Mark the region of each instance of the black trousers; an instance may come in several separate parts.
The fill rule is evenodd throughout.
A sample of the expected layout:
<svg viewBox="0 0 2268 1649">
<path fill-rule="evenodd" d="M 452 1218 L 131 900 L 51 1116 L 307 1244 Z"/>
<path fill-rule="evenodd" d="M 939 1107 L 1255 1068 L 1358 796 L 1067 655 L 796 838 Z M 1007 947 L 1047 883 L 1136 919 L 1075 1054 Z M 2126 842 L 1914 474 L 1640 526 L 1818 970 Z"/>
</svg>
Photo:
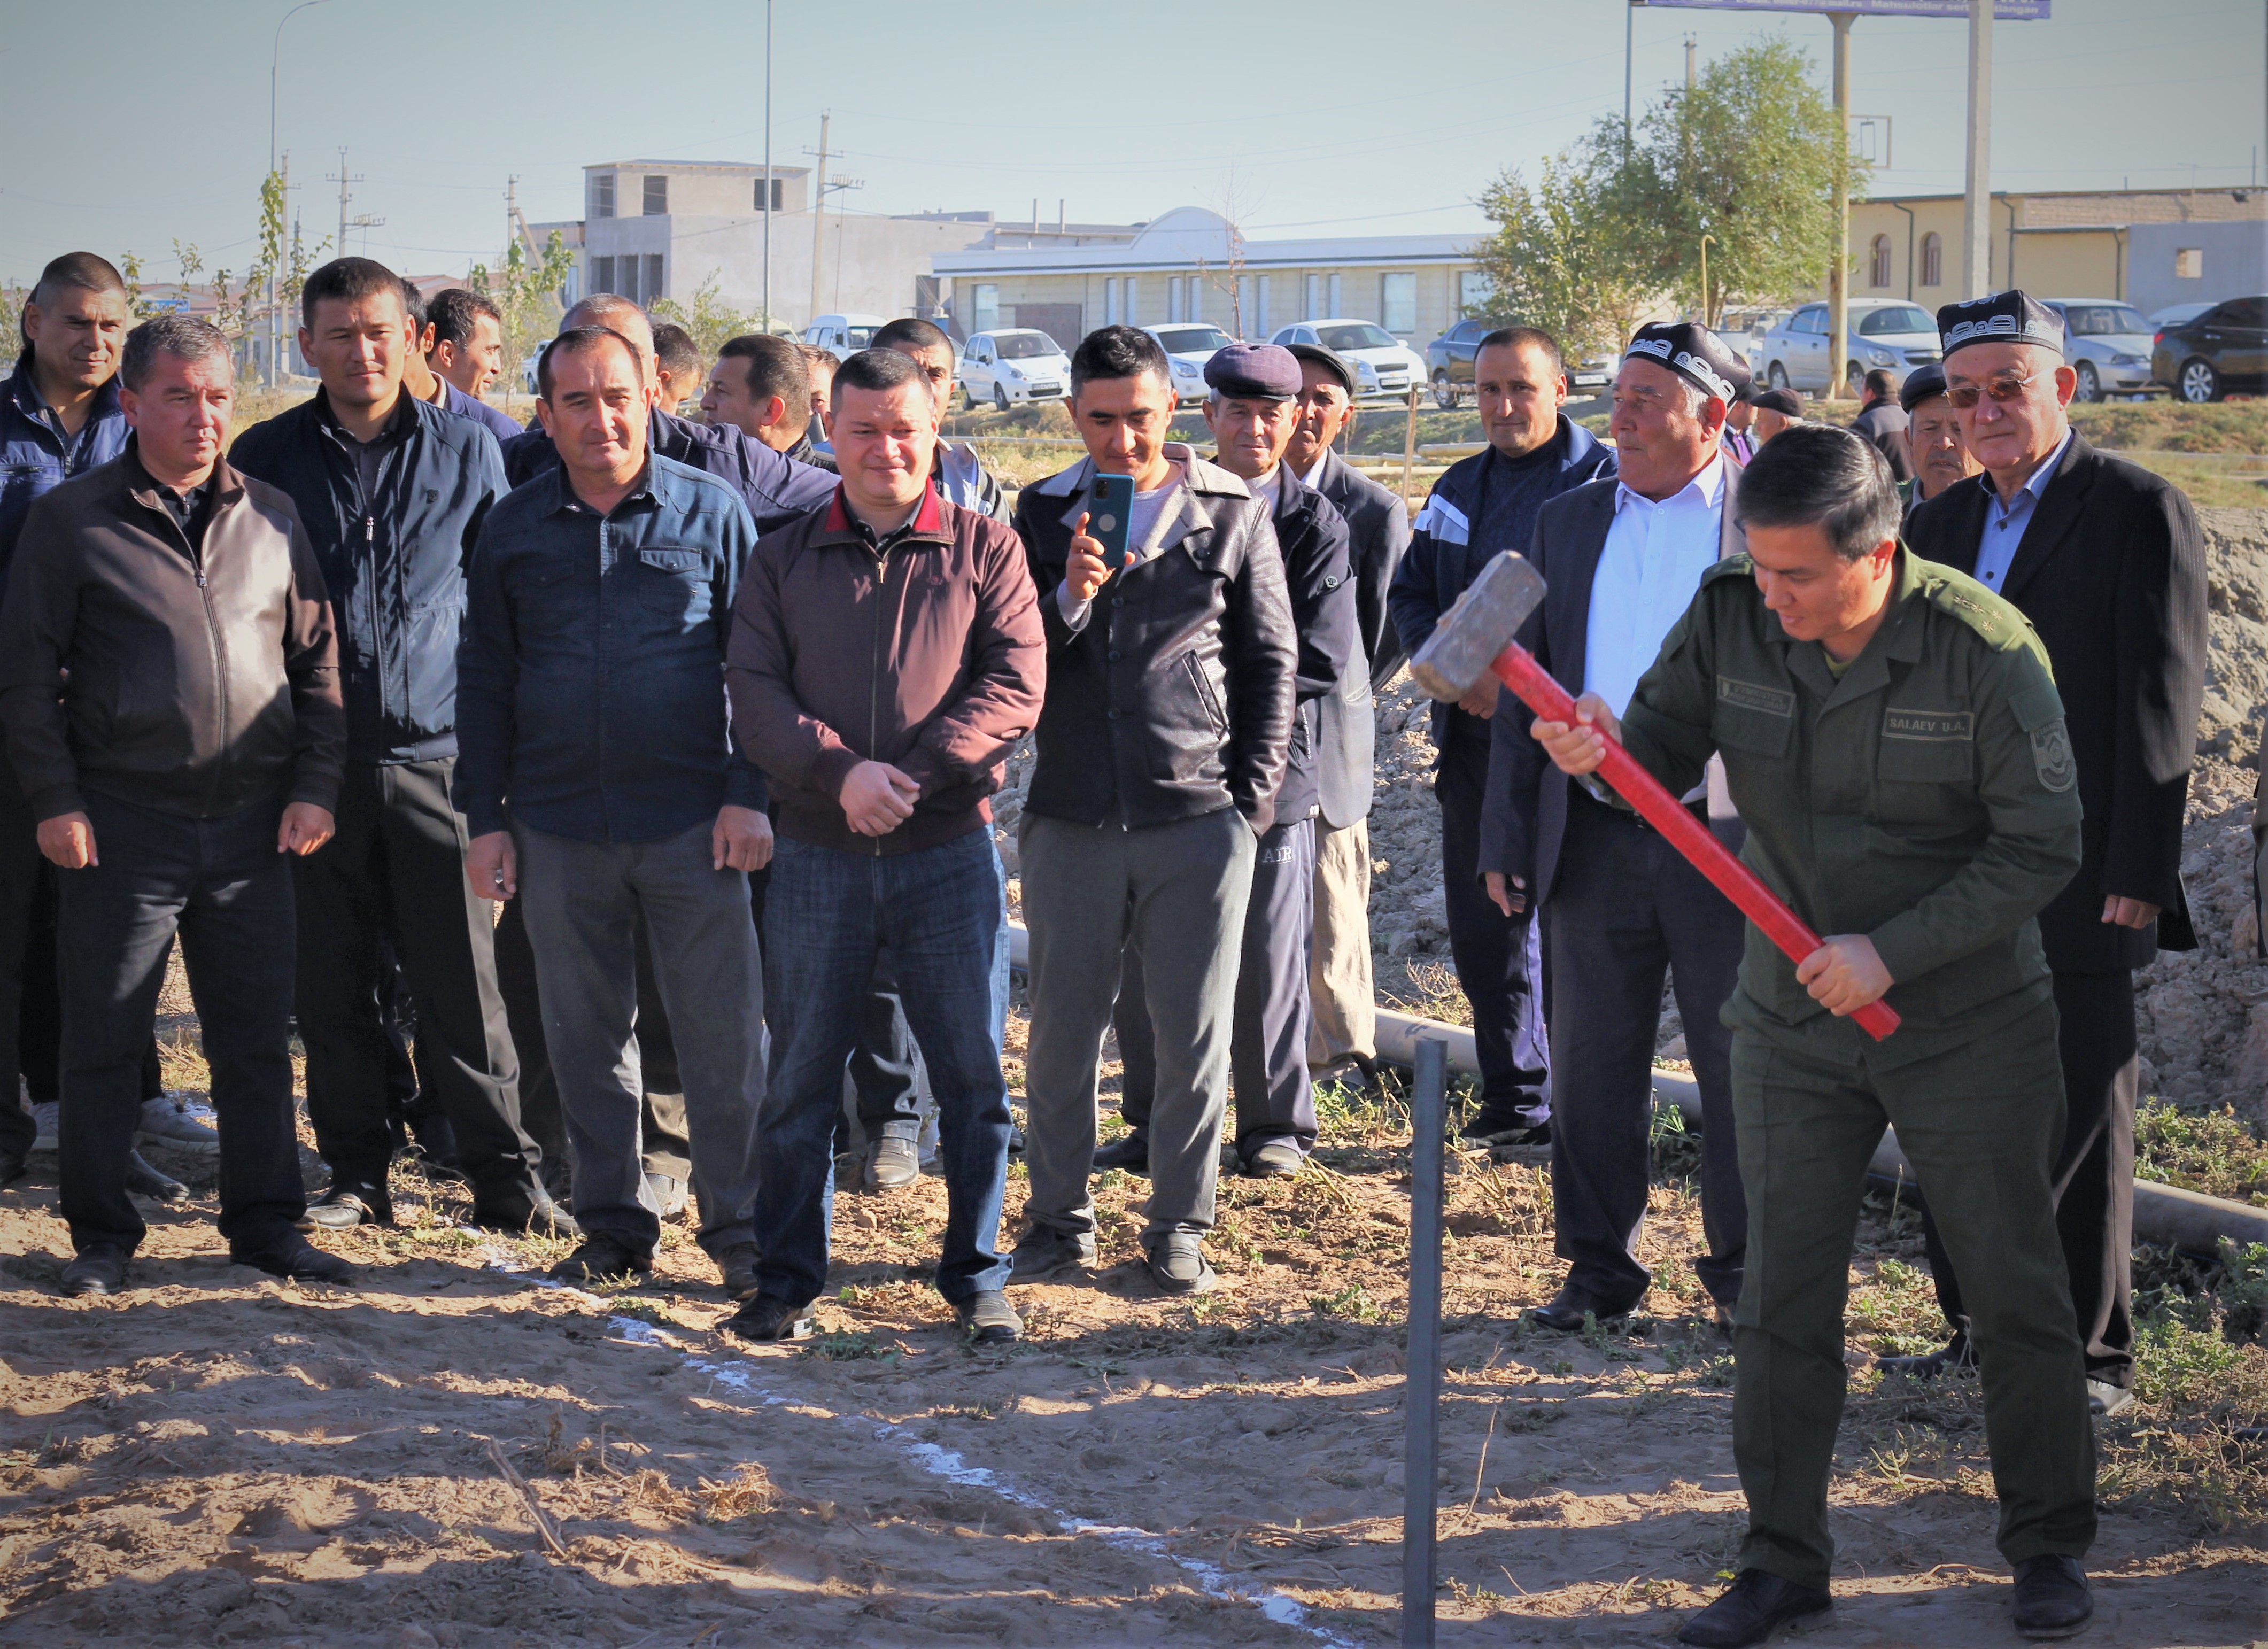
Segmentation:
<svg viewBox="0 0 2268 1649">
<path fill-rule="evenodd" d="M 463 873 L 464 828 L 447 795 L 453 759 L 397 764 L 350 762 L 340 793 L 335 839 L 295 865 L 299 934 L 297 1012 L 307 1057 L 308 1110 L 319 1148 L 337 1184 L 384 1193 L 393 1148 L 388 1039 L 382 1006 L 390 946 L 414 1006 L 421 1064 L 452 1123 L 463 1170 L 473 1183 L 476 1205 L 511 1209 L 530 1199 L 541 1152 L 520 1126 L 517 1064 L 497 979 L 489 903 L 473 895 Z"/>
<path fill-rule="evenodd" d="M 2134 1141 L 2139 1071 L 2132 974 L 2120 971 L 2102 974 L 2056 973 L 2053 977 L 2066 1110 L 2062 1140 L 2051 1168 L 2057 1219 L 2088 1379 L 2128 1389 L 2132 1385 L 2134 1343 L 2131 1310 Z M 1925 1203 L 1924 1237 L 1939 1304 L 1957 1337 L 1966 1341 L 1970 1321 L 1955 1269 Z"/>
<path fill-rule="evenodd" d="M 220 1133 L 219 1229 L 234 1254 L 259 1249 L 284 1233 L 306 1209 L 294 1134 L 290 1033 L 294 975 L 295 930 L 292 875 L 276 847 L 279 801 L 209 821 L 146 810 L 92 794 L 85 799 L 99 864 L 58 873 L 63 1046 L 59 1128 L 61 1210 L 78 1248 L 102 1240 L 133 1250 L 146 1231 L 124 1188 L 143 1094 L 142 1070 L 170 948 L 178 932 L 200 1026 Z"/>
<path fill-rule="evenodd" d="M 1442 863 L 1447 921 L 1454 969 L 1472 1012 L 1477 1063 L 1482 1075 L 1482 1117 L 1488 1123 L 1511 1127 L 1550 1105 L 1553 1055 L 1547 1039 L 1541 992 L 1530 972 L 1529 923 L 1527 914 L 1508 917 L 1486 896 L 1477 869 L 1482 813 L 1490 747 L 1488 723 L 1458 713 L 1452 716 L 1449 738 L 1435 775 L 1435 792 L 1442 820 Z"/>
<path fill-rule="evenodd" d="M 1558 869 L 1543 911 L 1554 995 L 1550 1013 L 1555 1082 L 1552 1162 L 1557 1254 L 1570 1263 L 1568 1283 L 1618 1308 L 1636 1304 L 1653 1279 L 1634 1252 L 1648 1201 L 1652 1064 L 1666 975 L 1673 980 L 1703 1108 L 1701 1194 L 1708 1255 L 1694 1263 L 1712 1299 L 1728 1307 L 1739 1298 L 1747 1244 L 1748 1214 L 1739 1169 L 1730 1079 L 1731 1033 L 1718 1018 L 1736 983 L 1746 928 L 1742 913 L 1651 827 L 1578 791 L 1572 795 Z"/>
</svg>

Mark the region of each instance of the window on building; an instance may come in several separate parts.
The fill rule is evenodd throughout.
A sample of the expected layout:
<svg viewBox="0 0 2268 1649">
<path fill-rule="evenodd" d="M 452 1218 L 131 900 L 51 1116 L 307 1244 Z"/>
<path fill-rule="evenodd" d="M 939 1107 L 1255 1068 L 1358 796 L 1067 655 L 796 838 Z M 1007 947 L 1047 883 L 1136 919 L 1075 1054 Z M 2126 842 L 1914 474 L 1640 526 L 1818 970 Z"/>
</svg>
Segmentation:
<svg viewBox="0 0 2268 1649">
<path fill-rule="evenodd" d="M 1381 276 L 1381 325 L 1390 333 L 1405 335 L 1416 332 L 1416 275 L 1411 272 L 1387 273 Z"/>
<path fill-rule="evenodd" d="M 1198 276 L 1191 276 L 1186 278 L 1186 296 L 1183 320 L 1193 322 L 1202 320 L 1204 304 L 1204 278 Z"/>
<path fill-rule="evenodd" d="M 596 218 L 612 218 L 615 214 L 615 179 L 614 173 L 593 173 L 591 179 L 592 216 Z"/>
<path fill-rule="evenodd" d="M 1254 276 L 1238 276 L 1235 282 L 1236 310 L 1233 320 L 1241 337 L 1251 337 L 1257 332 L 1256 313 L 1257 298 Z"/>
<path fill-rule="evenodd" d="M 2202 279 L 2202 248 L 2198 247 L 2176 248 L 2174 261 L 2174 276 L 2176 279 L 2191 280 Z"/>
<path fill-rule="evenodd" d="M 769 180 L 770 188 L 766 188 L 767 180 L 761 177 L 754 180 L 754 207 L 756 211 L 776 213 L 784 210 L 784 180 L 775 177 Z"/>
<path fill-rule="evenodd" d="M 644 177 L 643 197 L 643 213 L 647 216 L 666 215 L 668 211 L 668 180 L 666 174 L 648 174 Z"/>
<path fill-rule="evenodd" d="M 1342 314 L 1344 308 L 1343 291 L 1342 287 L 1343 278 L 1340 274 L 1333 273 L 1328 276 L 1327 291 L 1326 316 L 1317 318 L 1336 318 Z"/>
<path fill-rule="evenodd" d="M 591 280 L 590 291 L 593 293 L 611 293 L 616 291 L 615 280 L 615 259 L 611 256 L 594 256 L 590 259 Z"/>
<path fill-rule="evenodd" d="M 1892 257 L 1890 239 L 1887 234 L 1876 234 L 1871 241 L 1868 276 L 1868 286 L 1878 289 L 1889 287 L 1891 283 Z"/>
<path fill-rule="evenodd" d="M 1458 274 L 1458 297 L 1461 314 L 1470 317 L 1486 317 L 1494 302 L 1492 283 L 1485 274 L 1476 270 L 1463 270 Z"/>
<path fill-rule="evenodd" d="M 1184 319 L 1182 312 L 1184 289 L 1182 277 L 1169 276 L 1167 283 L 1167 320 L 1169 325 L 1180 322 Z"/>
<path fill-rule="evenodd" d="M 993 283 L 976 283 L 973 288 L 969 329 L 973 332 L 983 333 L 996 330 L 1000 327 L 998 285 Z"/>
<path fill-rule="evenodd" d="M 1256 278 L 1256 320 L 1255 327 L 1256 335 L 1266 336 L 1270 331 L 1273 324 L 1272 276 L 1263 275 Z"/>
<path fill-rule="evenodd" d="M 1321 308 L 1322 298 L 1322 276 L 1311 273 L 1304 276 L 1303 308 L 1301 319 L 1310 320 L 1322 318 Z"/>
<path fill-rule="evenodd" d="M 1125 277 L 1123 284 L 1123 321 L 1130 326 L 1141 324 L 1138 305 L 1138 283 L 1135 277 Z"/>
<path fill-rule="evenodd" d="M 1117 277 L 1106 277 L 1103 285 L 1104 299 L 1103 303 L 1104 326 L 1120 324 L 1122 318 L 1120 308 L 1120 286 Z"/>
<path fill-rule="evenodd" d="M 1920 266 L 1918 284 L 1924 287 L 1934 287 L 1942 284 L 1942 239 L 1937 232 L 1932 232 L 1923 236 L 1920 245 L 1919 258 Z"/>
<path fill-rule="evenodd" d="M 661 297 L 665 291 L 663 254 L 649 254 L 644 256 L 644 276 L 639 300 L 642 305 L 649 306 Z"/>
</svg>

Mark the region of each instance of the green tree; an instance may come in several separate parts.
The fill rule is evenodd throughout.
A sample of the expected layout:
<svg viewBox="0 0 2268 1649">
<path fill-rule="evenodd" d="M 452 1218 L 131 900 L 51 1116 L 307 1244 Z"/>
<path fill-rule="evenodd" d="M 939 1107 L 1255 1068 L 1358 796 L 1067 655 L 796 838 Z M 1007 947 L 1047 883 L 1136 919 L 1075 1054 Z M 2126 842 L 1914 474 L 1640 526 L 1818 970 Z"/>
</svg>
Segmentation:
<svg viewBox="0 0 2268 1649">
<path fill-rule="evenodd" d="M 1623 130 L 1619 120 L 1602 118 L 1585 139 L 1540 163 L 1532 185 L 1517 167 L 1506 169 L 1484 192 L 1478 204 L 1497 227 L 1493 236 L 1472 248 L 1472 256 L 1493 288 L 1491 312 L 1549 330 L 1575 360 L 1615 350 L 1629 335 L 1659 290 L 1642 225 L 1619 210 L 1624 180 Z"/>
<path fill-rule="evenodd" d="M 541 261 L 530 258 L 523 238 L 516 234 L 507 247 L 502 264 L 494 270 L 477 263 L 469 271 L 468 285 L 484 292 L 497 305 L 502 317 L 504 382 L 508 409 L 512 390 L 519 386 L 521 364 L 554 335 L 563 310 L 563 289 L 574 267 L 574 258 L 558 231 L 551 232 Z"/>
<path fill-rule="evenodd" d="M 689 306 L 666 298 L 655 300 L 648 308 L 653 320 L 681 325 L 692 336 L 705 360 L 713 360 L 720 346 L 731 338 L 763 330 L 760 314 L 740 312 L 720 299 L 721 271 L 712 269 L 698 288 Z"/>
<path fill-rule="evenodd" d="M 1845 255 L 1845 228 L 1837 220 L 1832 201 L 1838 175 L 1854 199 L 1864 196 L 1868 168 L 1852 156 L 1837 115 L 1815 83 L 1811 59 L 1782 38 L 1746 46 L 1708 64 L 1690 89 L 1675 85 L 1646 110 L 1614 195 L 1616 209 L 1631 223 L 1646 225 L 1647 272 L 1656 287 L 1713 326 L 1728 306 L 1771 306 L 1794 301 L 1822 283 L 1836 257 Z M 1700 291 L 1701 236 L 1712 236 L 1707 259 L 1710 291 Z"/>
</svg>

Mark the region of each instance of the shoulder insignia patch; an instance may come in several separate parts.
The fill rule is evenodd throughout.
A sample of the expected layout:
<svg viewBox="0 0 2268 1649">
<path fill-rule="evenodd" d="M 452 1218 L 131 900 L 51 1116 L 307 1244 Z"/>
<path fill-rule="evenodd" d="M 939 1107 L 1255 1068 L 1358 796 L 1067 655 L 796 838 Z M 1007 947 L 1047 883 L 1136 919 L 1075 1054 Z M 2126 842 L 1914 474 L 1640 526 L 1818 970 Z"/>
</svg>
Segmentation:
<svg viewBox="0 0 2268 1649">
<path fill-rule="evenodd" d="M 1719 675 L 1718 680 L 1718 697 L 1719 701 L 1737 707 L 1785 718 L 1792 717 L 1795 703 L 1794 693 Z"/>
<path fill-rule="evenodd" d="M 2033 729 L 2029 734 L 2036 773 L 2043 786 L 2051 792 L 2060 793 L 2069 791 L 2076 780 L 2075 759 L 2064 718 L 2058 717 Z"/>
</svg>

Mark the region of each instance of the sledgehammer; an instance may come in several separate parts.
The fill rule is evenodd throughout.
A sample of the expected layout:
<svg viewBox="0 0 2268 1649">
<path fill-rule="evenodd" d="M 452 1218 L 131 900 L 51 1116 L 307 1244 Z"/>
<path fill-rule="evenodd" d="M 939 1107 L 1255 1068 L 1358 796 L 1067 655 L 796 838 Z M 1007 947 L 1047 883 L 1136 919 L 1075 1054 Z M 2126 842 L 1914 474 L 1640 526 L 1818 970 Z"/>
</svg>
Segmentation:
<svg viewBox="0 0 2268 1649">
<path fill-rule="evenodd" d="M 1454 703 L 1485 674 L 1491 673 L 1543 718 L 1573 725 L 1578 719 L 1573 698 L 1513 637 L 1543 599 L 1547 586 L 1540 574 L 1521 556 L 1506 551 L 1495 557 L 1438 622 L 1432 637 L 1410 660 L 1413 678 L 1432 698 Z M 1611 737 L 1602 735 L 1605 749 L 1598 775 L 1737 906 L 1779 948 L 1799 965 L 1821 946 L 1821 939 Z M 1850 1016 L 1877 1042 L 1897 1029 L 1899 1015 L 1879 999 Z"/>
</svg>

